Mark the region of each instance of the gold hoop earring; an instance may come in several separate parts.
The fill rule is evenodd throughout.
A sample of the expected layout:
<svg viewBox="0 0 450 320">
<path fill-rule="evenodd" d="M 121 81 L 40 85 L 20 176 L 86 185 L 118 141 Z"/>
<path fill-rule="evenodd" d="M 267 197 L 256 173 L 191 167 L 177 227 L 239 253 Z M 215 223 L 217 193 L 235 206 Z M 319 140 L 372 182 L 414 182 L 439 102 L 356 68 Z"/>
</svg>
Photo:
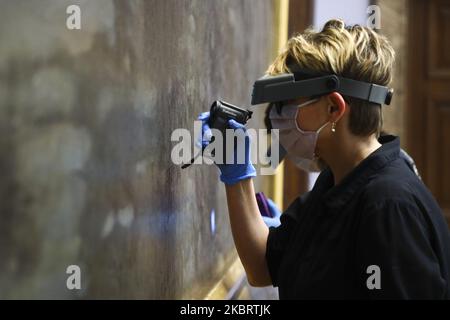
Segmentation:
<svg viewBox="0 0 450 320">
<path fill-rule="evenodd" d="M 333 121 L 331 130 L 334 134 L 336 131 L 336 123 L 334 122 Z"/>
</svg>

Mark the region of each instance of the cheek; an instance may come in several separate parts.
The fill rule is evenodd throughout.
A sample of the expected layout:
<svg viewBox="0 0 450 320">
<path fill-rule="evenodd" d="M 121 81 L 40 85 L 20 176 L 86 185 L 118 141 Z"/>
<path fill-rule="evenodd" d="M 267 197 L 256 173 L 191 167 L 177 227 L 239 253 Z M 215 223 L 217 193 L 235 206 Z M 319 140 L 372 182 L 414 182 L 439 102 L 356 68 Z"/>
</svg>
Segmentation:
<svg viewBox="0 0 450 320">
<path fill-rule="evenodd" d="M 316 111 L 306 107 L 304 108 L 300 108 L 297 113 L 297 117 L 296 119 L 297 125 L 301 130 L 306 131 L 316 131 L 320 126 L 319 121 L 320 123 L 320 118 L 318 114 L 318 112 L 313 112 Z"/>
<path fill-rule="evenodd" d="M 319 150 L 321 146 L 328 145 L 329 140 L 330 142 L 331 134 L 331 130 L 330 130 L 331 124 L 330 124 L 324 128 L 320 133 L 318 137 L 317 143 L 317 147 Z M 329 125 L 330 127 L 328 127 Z"/>
</svg>

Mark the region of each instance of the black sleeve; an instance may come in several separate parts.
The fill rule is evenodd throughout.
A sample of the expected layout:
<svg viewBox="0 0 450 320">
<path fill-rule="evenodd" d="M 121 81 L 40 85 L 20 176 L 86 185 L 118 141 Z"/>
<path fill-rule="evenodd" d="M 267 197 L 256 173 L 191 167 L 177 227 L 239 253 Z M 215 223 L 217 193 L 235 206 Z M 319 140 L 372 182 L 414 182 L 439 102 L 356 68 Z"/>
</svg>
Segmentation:
<svg viewBox="0 0 450 320">
<path fill-rule="evenodd" d="M 302 203 L 306 200 L 308 193 L 307 193 L 296 199 L 280 217 L 281 224 L 277 227 L 270 227 L 267 241 L 266 252 L 266 259 L 270 276 L 271 276 L 273 286 L 278 286 L 278 271 L 282 257 L 283 257 L 290 235 L 295 228 L 298 222 L 298 217 Z"/>
<path fill-rule="evenodd" d="M 396 201 L 388 200 L 374 206 L 364 213 L 361 222 L 356 243 L 356 258 L 358 278 L 363 289 L 371 299 L 441 299 L 445 297 L 447 285 L 441 274 L 438 258 L 433 250 L 430 241 L 430 232 L 424 215 L 416 204 L 401 200 Z M 379 267 L 379 289 L 374 286 L 376 280 L 373 276 L 377 273 L 373 268 L 368 270 L 370 266 Z"/>
</svg>

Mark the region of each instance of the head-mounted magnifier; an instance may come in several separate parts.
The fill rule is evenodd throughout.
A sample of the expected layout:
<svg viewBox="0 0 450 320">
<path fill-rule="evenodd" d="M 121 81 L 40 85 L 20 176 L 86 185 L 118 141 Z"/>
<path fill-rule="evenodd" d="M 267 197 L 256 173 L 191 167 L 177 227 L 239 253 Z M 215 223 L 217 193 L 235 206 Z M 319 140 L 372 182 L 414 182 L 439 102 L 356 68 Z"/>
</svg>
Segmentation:
<svg viewBox="0 0 450 320">
<path fill-rule="evenodd" d="M 251 105 L 266 103 L 270 103 L 269 107 L 266 111 L 265 123 L 267 128 L 271 130 L 271 125 L 267 115 L 271 107 L 276 107 L 279 113 L 283 102 L 290 100 L 297 99 L 301 97 L 318 97 L 333 92 L 337 92 L 345 96 L 352 97 L 382 105 L 389 105 L 393 96 L 393 89 L 375 84 L 355 80 L 332 74 L 322 74 L 304 69 L 300 70 L 296 69 L 291 66 L 290 70 L 297 70 L 292 73 L 283 74 L 275 76 L 266 76 L 254 82 Z M 279 162 L 287 155 L 286 150 L 279 144 Z M 270 159 L 271 153 L 270 146 L 266 154 Z"/>
<path fill-rule="evenodd" d="M 299 71 L 301 72 L 288 73 L 275 76 L 266 76 L 256 81 L 254 84 L 251 103 L 252 105 L 290 100 L 305 97 L 319 96 L 333 92 L 337 92 L 345 96 L 352 97 L 382 105 L 384 104 L 389 105 L 393 95 L 393 89 L 375 84 L 355 80 L 332 74 L 325 75 L 321 74 L 312 75 L 310 71 Z"/>
</svg>

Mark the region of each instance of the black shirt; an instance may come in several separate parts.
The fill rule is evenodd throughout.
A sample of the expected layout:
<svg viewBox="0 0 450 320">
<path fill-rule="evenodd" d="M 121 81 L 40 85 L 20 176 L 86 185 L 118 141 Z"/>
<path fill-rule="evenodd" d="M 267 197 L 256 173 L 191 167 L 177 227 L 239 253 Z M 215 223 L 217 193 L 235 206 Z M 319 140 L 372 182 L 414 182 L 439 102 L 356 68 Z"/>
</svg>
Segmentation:
<svg viewBox="0 0 450 320">
<path fill-rule="evenodd" d="M 296 199 L 281 216 L 281 226 L 270 229 L 267 244 L 266 258 L 273 285 L 278 286 L 280 299 L 449 299 L 450 247 L 450 237 L 448 227 L 438 205 L 429 191 L 421 181 L 409 168 L 400 155 L 399 139 L 393 136 L 383 136 L 383 145 L 365 159 L 335 187 L 332 173 L 328 168 L 320 174 L 312 190 Z M 380 286 L 374 288 L 374 283 Z"/>
</svg>

